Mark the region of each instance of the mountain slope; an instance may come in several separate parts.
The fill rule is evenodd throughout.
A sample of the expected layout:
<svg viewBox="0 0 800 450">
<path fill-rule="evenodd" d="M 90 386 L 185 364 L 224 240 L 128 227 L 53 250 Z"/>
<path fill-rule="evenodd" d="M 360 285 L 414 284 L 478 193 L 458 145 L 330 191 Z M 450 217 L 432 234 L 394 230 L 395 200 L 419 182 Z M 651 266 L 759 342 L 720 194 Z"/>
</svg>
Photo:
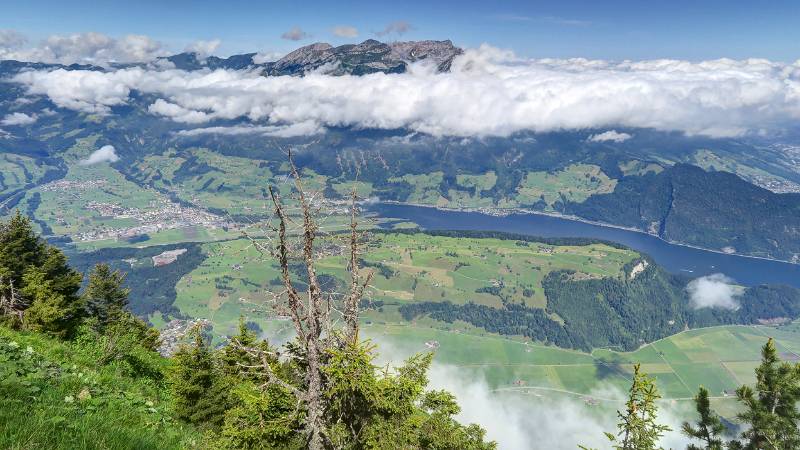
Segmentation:
<svg viewBox="0 0 800 450">
<path fill-rule="evenodd" d="M 567 212 L 589 219 L 644 229 L 671 241 L 682 242 L 703 247 L 760 256 L 800 261 L 800 194 L 777 194 L 751 184 L 732 174 L 723 172 L 707 172 L 695 166 L 679 164 L 658 174 L 650 174 L 640 177 L 627 177 L 620 180 L 613 193 L 592 196 L 583 203 L 571 203 L 566 207 Z"/>
</svg>

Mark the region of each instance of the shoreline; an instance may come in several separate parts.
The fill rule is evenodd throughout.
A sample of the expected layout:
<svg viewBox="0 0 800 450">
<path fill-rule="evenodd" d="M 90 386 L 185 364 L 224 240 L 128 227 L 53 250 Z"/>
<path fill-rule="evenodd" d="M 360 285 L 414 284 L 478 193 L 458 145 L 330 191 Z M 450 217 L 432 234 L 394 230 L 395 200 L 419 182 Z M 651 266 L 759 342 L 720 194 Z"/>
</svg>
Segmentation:
<svg viewBox="0 0 800 450">
<path fill-rule="evenodd" d="M 707 248 L 685 243 L 671 241 L 637 228 L 629 227 L 584 219 L 577 216 L 567 215 L 555 212 L 547 212 L 531 210 L 523 208 L 494 208 L 472 207 L 444 207 L 433 205 L 386 200 L 382 200 L 375 203 L 381 204 L 427 208 L 448 212 L 456 212 L 479 213 L 487 216 L 502 217 L 513 215 L 535 215 L 549 217 L 603 227 L 639 233 L 659 240 L 667 244 L 729 256 L 762 260 L 786 264 L 799 267 L 799 263 L 773 258 L 737 253 L 729 253 L 719 250 Z"/>
</svg>

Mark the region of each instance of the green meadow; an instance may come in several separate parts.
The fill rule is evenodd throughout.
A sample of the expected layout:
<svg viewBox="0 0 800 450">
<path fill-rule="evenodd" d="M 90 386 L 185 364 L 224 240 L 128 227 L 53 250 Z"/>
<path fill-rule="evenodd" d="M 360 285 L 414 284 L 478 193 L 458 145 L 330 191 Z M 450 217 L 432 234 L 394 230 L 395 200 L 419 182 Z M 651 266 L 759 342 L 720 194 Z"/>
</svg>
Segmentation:
<svg viewBox="0 0 800 450">
<path fill-rule="evenodd" d="M 0 155 L 0 194 L 4 194 L 19 189 L 23 188 L 29 184 L 38 182 L 51 167 L 41 162 L 29 157 L 8 153 L 4 153 Z"/>
<path fill-rule="evenodd" d="M 501 296 L 507 301 L 526 304 L 532 307 L 544 307 L 546 303 L 541 281 L 552 270 L 572 269 L 584 277 L 621 277 L 623 265 L 640 256 L 635 251 L 598 244 L 575 246 L 560 246 L 504 239 L 454 238 L 417 233 L 409 234 L 393 234 L 375 233 L 364 253 L 364 264 L 375 273 L 369 295 L 372 302 L 381 307 L 364 312 L 365 320 L 403 322 L 396 310 L 405 303 L 420 301 L 451 301 L 455 303 L 473 302 L 498 307 L 502 305 Z M 269 301 L 280 288 L 276 266 L 246 238 L 228 241 L 203 244 L 206 258 L 202 264 L 178 282 L 176 306 L 184 313 L 194 317 L 206 317 L 217 325 L 217 331 L 224 334 L 235 327 L 240 313 L 264 320 L 280 314 Z M 318 272 L 331 276 L 341 288 L 347 279 L 346 264 L 342 252 L 345 235 L 331 235 L 323 240 L 320 245 L 323 256 L 318 263 Z M 341 229 L 345 223 L 334 217 L 322 225 L 329 230 Z"/>
</svg>

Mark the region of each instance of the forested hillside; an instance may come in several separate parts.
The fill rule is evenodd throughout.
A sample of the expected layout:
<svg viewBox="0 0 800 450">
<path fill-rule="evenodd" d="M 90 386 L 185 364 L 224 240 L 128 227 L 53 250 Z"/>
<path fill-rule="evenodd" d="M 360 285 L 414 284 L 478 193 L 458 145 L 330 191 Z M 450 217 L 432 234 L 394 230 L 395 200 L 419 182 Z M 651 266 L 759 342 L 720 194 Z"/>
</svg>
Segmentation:
<svg viewBox="0 0 800 450">
<path fill-rule="evenodd" d="M 800 318 L 800 290 L 786 286 L 756 286 L 745 289 L 738 299 L 740 306 L 734 310 L 719 308 L 694 308 L 686 289 L 689 277 L 670 274 L 648 259 L 638 259 L 625 265 L 622 277 L 589 277 L 574 270 L 559 270 L 548 273 L 542 282 L 547 303 L 543 309 L 525 305 L 504 303 L 502 307 L 495 308 L 460 299 L 457 303 L 442 301 L 421 302 L 400 306 L 400 312 L 406 320 L 412 320 L 424 314 L 443 322 L 465 321 L 494 333 L 525 336 L 559 346 L 590 351 L 594 348 L 609 347 L 632 351 L 644 344 L 679 332 L 685 329 L 728 324 L 753 324 Z M 649 261 L 645 269 L 631 277 L 632 268 L 643 261 Z"/>
<path fill-rule="evenodd" d="M 581 203 L 568 203 L 566 211 L 584 218 L 649 230 L 670 241 L 683 242 L 702 247 L 800 261 L 800 211 L 800 194 L 777 194 L 751 184 L 732 174 L 723 172 L 706 172 L 695 166 L 679 164 L 660 173 L 621 179 L 613 193 L 596 195 Z"/>
</svg>

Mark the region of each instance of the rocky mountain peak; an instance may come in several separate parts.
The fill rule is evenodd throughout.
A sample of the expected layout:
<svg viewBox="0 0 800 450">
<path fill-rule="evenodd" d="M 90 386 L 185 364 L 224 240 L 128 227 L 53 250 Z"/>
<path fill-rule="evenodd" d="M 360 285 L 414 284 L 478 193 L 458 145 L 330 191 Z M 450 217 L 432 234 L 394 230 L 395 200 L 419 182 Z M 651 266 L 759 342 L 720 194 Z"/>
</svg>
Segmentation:
<svg viewBox="0 0 800 450">
<path fill-rule="evenodd" d="M 372 39 L 356 44 L 350 44 L 334 47 L 326 43 L 317 43 L 302 47 L 288 54 L 269 67 L 265 72 L 270 75 L 302 75 L 309 72 L 322 69 L 327 73 L 334 75 L 352 74 L 359 75 L 377 72 L 390 73 L 401 73 L 406 71 L 408 63 L 426 59 L 434 60 L 439 70 L 448 71 L 453 58 L 463 53 L 463 50 L 453 45 L 452 41 L 432 41 L 434 40 L 385 43 Z"/>
</svg>

